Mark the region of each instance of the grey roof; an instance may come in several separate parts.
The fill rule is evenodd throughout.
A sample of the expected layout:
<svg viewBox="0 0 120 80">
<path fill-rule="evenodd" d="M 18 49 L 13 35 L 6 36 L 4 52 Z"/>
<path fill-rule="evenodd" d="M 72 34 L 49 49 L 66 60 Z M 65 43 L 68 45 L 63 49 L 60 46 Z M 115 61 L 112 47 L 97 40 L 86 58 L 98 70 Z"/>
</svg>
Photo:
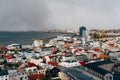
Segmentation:
<svg viewBox="0 0 120 80">
<path fill-rule="evenodd" d="M 84 66 L 89 68 L 103 75 L 107 74 L 108 73 L 112 73 L 99 67 L 99 65 L 109 64 L 110 63 L 114 63 L 112 61 L 104 60 L 106 61 L 102 61 L 91 63 L 84 65 Z"/>
<path fill-rule="evenodd" d="M 97 62 L 94 63 L 90 63 L 85 65 L 84 66 L 89 68 L 103 75 L 108 74 L 106 73 L 111 73 L 112 75 L 112 73 L 97 66 L 102 65 L 111 63 L 115 63 L 114 62 L 107 60 L 103 61 Z M 113 75 L 113 80 L 120 80 L 120 75 L 114 74 Z"/>
<path fill-rule="evenodd" d="M 63 66 L 59 66 L 58 65 L 59 69 L 72 78 L 76 79 L 77 80 L 94 80 L 90 77 L 89 77 L 81 72 L 81 71 L 76 69 L 76 68 L 80 68 L 80 66 L 76 67 L 68 68 Z"/>
<path fill-rule="evenodd" d="M 93 80 L 91 79 L 93 78 L 89 77 L 81 72 L 75 69 L 69 69 L 65 71 L 67 72 L 66 73 L 73 78 L 79 80 Z"/>
</svg>

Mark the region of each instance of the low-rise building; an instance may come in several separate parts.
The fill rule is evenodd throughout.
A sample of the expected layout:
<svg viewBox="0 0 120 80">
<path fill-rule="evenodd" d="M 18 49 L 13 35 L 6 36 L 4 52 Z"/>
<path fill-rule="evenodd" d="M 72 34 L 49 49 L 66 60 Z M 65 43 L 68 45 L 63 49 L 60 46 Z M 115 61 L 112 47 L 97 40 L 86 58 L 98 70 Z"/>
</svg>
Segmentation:
<svg viewBox="0 0 120 80">
<path fill-rule="evenodd" d="M 28 76 L 26 72 L 22 69 L 23 70 L 9 70 L 9 80 L 28 80 Z"/>
<path fill-rule="evenodd" d="M 73 67 L 81 65 L 79 64 L 81 63 L 74 61 L 76 62 L 62 62 L 58 64 L 65 67 Z"/>
<path fill-rule="evenodd" d="M 29 76 L 30 75 L 36 73 L 37 73 L 38 70 L 37 67 L 27 67 L 29 68 L 25 68 L 25 70 Z"/>
<path fill-rule="evenodd" d="M 0 80 L 11 80 L 9 78 L 9 74 L 7 70 L 3 70 L 1 71 L 0 72 Z"/>
</svg>

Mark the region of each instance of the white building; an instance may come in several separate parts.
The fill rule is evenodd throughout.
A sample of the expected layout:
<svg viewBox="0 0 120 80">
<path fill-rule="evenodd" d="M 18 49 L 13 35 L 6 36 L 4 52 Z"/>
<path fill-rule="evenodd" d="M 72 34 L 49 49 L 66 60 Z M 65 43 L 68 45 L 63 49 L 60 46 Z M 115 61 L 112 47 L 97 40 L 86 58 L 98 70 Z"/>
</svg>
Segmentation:
<svg viewBox="0 0 120 80">
<path fill-rule="evenodd" d="M 29 73 L 29 72 L 33 72 L 38 70 L 37 67 L 27 67 L 29 68 L 25 68 L 25 71 Z"/>
<path fill-rule="evenodd" d="M 30 58 L 30 62 L 35 63 L 33 64 L 39 65 L 42 61 L 43 63 L 43 59 L 36 59 Z"/>
<path fill-rule="evenodd" d="M 62 56 L 62 61 L 67 61 L 68 60 L 75 59 L 75 57 L 71 56 L 70 57 Z"/>
<path fill-rule="evenodd" d="M 78 62 L 71 62 L 73 63 L 66 62 L 62 62 L 58 64 L 65 67 L 71 67 L 80 66 L 80 63 Z"/>
<path fill-rule="evenodd" d="M 23 70 L 18 70 L 20 71 L 16 70 L 10 70 L 9 73 L 9 80 L 28 80 L 27 73 Z"/>
</svg>

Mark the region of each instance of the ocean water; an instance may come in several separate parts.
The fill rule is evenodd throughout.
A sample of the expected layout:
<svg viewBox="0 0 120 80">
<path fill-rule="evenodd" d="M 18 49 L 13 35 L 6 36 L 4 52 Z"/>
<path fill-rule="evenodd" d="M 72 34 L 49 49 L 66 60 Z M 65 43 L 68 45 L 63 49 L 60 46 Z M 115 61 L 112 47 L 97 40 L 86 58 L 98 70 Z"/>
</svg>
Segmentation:
<svg viewBox="0 0 120 80">
<path fill-rule="evenodd" d="M 42 39 L 54 37 L 58 35 L 63 35 L 61 33 L 57 33 L 45 32 L 0 32 L 0 46 L 4 45 L 8 45 L 13 43 L 24 44 L 32 44 L 33 42 L 34 37 L 36 39 Z"/>
</svg>

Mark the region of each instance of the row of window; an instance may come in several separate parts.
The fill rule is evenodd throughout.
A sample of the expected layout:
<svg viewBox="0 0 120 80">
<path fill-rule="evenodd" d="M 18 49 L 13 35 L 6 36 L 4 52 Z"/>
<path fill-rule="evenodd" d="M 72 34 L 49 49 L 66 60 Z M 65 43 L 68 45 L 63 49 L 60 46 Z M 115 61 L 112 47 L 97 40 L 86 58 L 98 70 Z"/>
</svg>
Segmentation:
<svg viewBox="0 0 120 80">
<path fill-rule="evenodd" d="M 29 78 L 27 76 L 23 77 L 23 76 L 19 78 L 21 80 L 26 79 L 27 80 Z M 8 78 L 6 78 L 2 76 L 1 75 L 1 79 L 0 80 L 9 80 L 9 78 L 7 75 Z M 15 77 L 13 79 L 15 80 Z M 17 79 L 16 80 L 18 80 L 18 76 Z M 13 77 L 13 76 L 12 75 L 12 77 Z M 12 79 L 12 78 L 11 77 L 11 79 Z"/>
<path fill-rule="evenodd" d="M 104 76 L 99 73 L 87 68 L 86 67 L 86 71 L 87 71 L 96 76 L 102 79 Z"/>
</svg>

